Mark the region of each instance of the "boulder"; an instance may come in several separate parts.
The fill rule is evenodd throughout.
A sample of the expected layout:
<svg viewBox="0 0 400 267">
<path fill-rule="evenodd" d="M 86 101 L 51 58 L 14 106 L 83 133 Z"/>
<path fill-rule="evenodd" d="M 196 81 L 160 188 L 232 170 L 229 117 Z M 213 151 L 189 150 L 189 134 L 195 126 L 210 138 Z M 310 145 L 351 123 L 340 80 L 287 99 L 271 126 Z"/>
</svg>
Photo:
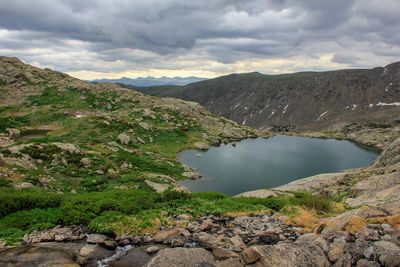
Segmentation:
<svg viewBox="0 0 400 267">
<path fill-rule="evenodd" d="M 107 239 L 107 237 L 103 235 L 97 234 L 89 234 L 87 238 L 87 241 L 86 242 L 90 244 L 104 244 L 104 243 Z"/>
<path fill-rule="evenodd" d="M 82 157 L 81 162 L 84 166 L 90 166 L 91 164 L 91 160 L 88 158 L 83 158 Z"/>
<path fill-rule="evenodd" d="M 261 246 L 254 247 L 261 255 L 260 259 L 252 265 L 256 267 L 269 266 L 273 267 L 284 266 L 298 266 L 296 267 L 305 266 L 316 266 L 327 267 L 331 265 L 325 255 L 322 249 L 318 246 L 310 244 L 309 245 L 303 244 L 285 243 L 281 243 L 273 246 L 269 245 Z"/>
<path fill-rule="evenodd" d="M 208 251 L 202 248 L 167 248 L 159 252 L 147 263 L 146 267 L 162 267 L 179 266 L 183 267 L 202 266 L 215 266 L 216 262 L 212 254 Z"/>
<path fill-rule="evenodd" d="M 127 145 L 131 142 L 131 138 L 127 135 L 123 133 L 122 133 L 120 134 L 119 134 L 117 138 L 118 138 L 121 143 L 122 144 Z"/>
<path fill-rule="evenodd" d="M 90 262 L 98 260 L 109 257 L 113 254 L 113 251 L 105 249 L 98 245 L 94 244 L 86 244 L 86 245 L 82 247 L 77 258 L 77 262 L 82 265 L 84 265 Z"/>
<path fill-rule="evenodd" d="M 335 239 L 331 245 L 330 249 L 328 253 L 328 257 L 331 262 L 335 262 L 344 254 L 346 250 L 347 244 L 346 240 L 342 237 L 340 237 Z"/>
<path fill-rule="evenodd" d="M 207 150 L 211 147 L 209 145 L 203 142 L 197 142 L 193 144 L 197 149 L 203 150 Z"/>
<path fill-rule="evenodd" d="M 217 226 L 219 225 L 214 224 L 212 220 L 210 219 L 205 219 L 207 220 L 203 220 L 201 226 L 200 224 L 200 229 L 201 231 L 205 231 Z"/>
<path fill-rule="evenodd" d="M 252 247 L 245 249 L 241 254 L 243 259 L 246 264 L 251 264 L 259 260 L 261 257 L 262 256 L 260 252 L 254 247 Z"/>
<path fill-rule="evenodd" d="M 140 122 L 139 125 L 144 129 L 148 131 L 153 129 L 151 128 L 154 127 L 150 124 L 144 122 Z"/>
<path fill-rule="evenodd" d="M 5 249 L 0 251 L 0 266 L 14 266 L 18 267 L 31 266 L 57 266 L 76 267 L 81 266 L 72 259 L 74 258 L 72 253 L 68 251 L 55 248 L 51 248 L 30 246 L 23 246 L 21 247 L 17 247 Z"/>
<path fill-rule="evenodd" d="M 152 254 L 157 252 L 161 249 L 157 246 L 149 246 L 151 247 L 147 247 L 146 250 L 147 253 Z"/>
<path fill-rule="evenodd" d="M 7 128 L 6 131 L 9 137 L 16 137 L 20 135 L 21 133 L 19 129 L 13 128 Z"/>
<path fill-rule="evenodd" d="M 219 247 L 212 249 L 212 252 L 214 256 L 217 260 L 222 260 L 237 257 L 239 257 L 239 255 L 231 250 L 230 249 L 218 248 Z"/>
<path fill-rule="evenodd" d="M 193 180 L 201 178 L 201 174 L 197 172 L 189 171 L 185 171 L 187 172 L 183 172 L 182 175 L 183 176 L 189 179 L 193 179 Z"/>
<path fill-rule="evenodd" d="M 217 263 L 216 267 L 243 267 L 244 265 L 239 258 L 231 258 L 224 261 Z"/>
<path fill-rule="evenodd" d="M 36 187 L 32 184 L 28 182 L 24 182 L 20 184 L 14 186 L 15 189 L 18 190 L 29 188 L 34 188 Z"/>
<path fill-rule="evenodd" d="M 78 145 L 74 144 L 66 143 L 60 143 L 56 142 L 51 144 L 55 145 L 62 150 L 68 152 L 72 154 L 79 153 L 81 152 L 81 150 Z"/>
<path fill-rule="evenodd" d="M 156 243 L 169 243 L 173 240 L 188 240 L 186 239 L 190 236 L 190 232 L 189 234 L 188 230 L 182 228 L 178 228 L 174 227 L 175 228 L 170 228 L 159 232 L 154 236 L 153 241 Z"/>
<path fill-rule="evenodd" d="M 168 190 L 169 186 L 168 184 L 163 184 L 152 182 L 148 180 L 145 180 L 145 183 L 152 188 L 158 193 L 161 193 L 167 190 Z"/>
</svg>

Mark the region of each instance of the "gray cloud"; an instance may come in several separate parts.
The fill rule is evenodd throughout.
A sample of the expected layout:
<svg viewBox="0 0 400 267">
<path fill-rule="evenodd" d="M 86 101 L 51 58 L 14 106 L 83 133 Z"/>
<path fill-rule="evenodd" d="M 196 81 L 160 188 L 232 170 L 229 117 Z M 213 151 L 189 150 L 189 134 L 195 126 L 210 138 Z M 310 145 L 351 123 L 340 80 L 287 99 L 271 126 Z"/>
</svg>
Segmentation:
<svg viewBox="0 0 400 267">
<path fill-rule="evenodd" d="M 330 69 L 335 62 L 350 67 L 371 67 L 371 63 L 382 65 L 398 60 L 400 44 L 400 18 L 398 14 L 400 2 L 396 0 L 337 0 L 333 1 L 307 0 L 296 1 L 292 0 L 250 0 L 246 1 L 210 0 L 197 1 L 181 0 L 115 1 L 107 0 L 89 1 L 69 0 L 50 1 L 46 0 L 0 0 L 0 54 L 19 56 L 27 62 L 35 62 L 44 66 L 50 66 L 62 71 L 72 71 L 85 69 L 102 72 L 120 72 L 128 69 L 165 68 L 178 69 L 187 66 L 196 67 L 188 61 L 198 61 L 198 68 L 206 69 L 210 61 L 223 64 L 232 64 L 244 60 L 283 59 L 294 60 L 300 58 L 305 61 L 299 67 L 309 67 L 313 69 Z M 331 65 L 317 66 L 307 65 L 306 61 L 318 58 L 326 54 L 332 54 Z M 217 69 L 225 69 L 229 71 L 230 67 L 213 67 Z"/>
</svg>

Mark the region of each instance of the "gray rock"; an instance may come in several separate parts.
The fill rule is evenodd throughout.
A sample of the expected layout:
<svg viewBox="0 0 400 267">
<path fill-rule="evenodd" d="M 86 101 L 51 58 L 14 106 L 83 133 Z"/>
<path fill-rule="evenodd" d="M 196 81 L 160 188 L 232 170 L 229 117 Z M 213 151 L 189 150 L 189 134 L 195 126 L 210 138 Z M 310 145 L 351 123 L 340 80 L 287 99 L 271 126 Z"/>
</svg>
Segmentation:
<svg viewBox="0 0 400 267">
<path fill-rule="evenodd" d="M 231 250 L 227 249 L 219 248 L 217 247 L 212 250 L 212 252 L 214 256 L 217 260 L 222 260 L 230 258 L 239 257 L 239 255 Z"/>
<path fill-rule="evenodd" d="M 91 160 L 88 158 L 82 158 L 81 161 L 81 163 L 85 165 L 86 166 L 90 166 L 91 164 Z"/>
<path fill-rule="evenodd" d="M 400 248 L 395 244 L 391 242 L 385 241 L 376 241 L 378 242 L 374 242 L 373 247 L 374 252 L 376 256 L 380 259 L 380 258 L 384 258 L 387 256 L 400 256 Z"/>
<path fill-rule="evenodd" d="M 14 186 L 15 189 L 18 190 L 29 188 L 34 188 L 36 187 L 32 184 L 28 182 L 24 182 L 20 184 Z"/>
<path fill-rule="evenodd" d="M 199 179 L 201 176 L 202 175 L 197 172 L 189 171 L 187 172 L 183 172 L 182 175 L 183 176 L 189 179 Z"/>
<path fill-rule="evenodd" d="M 207 220 L 203 220 L 201 226 L 200 224 L 200 229 L 201 231 L 205 231 L 210 229 L 216 226 L 211 219 L 205 219 Z"/>
<path fill-rule="evenodd" d="M 117 176 L 118 174 L 118 172 L 113 169 L 108 169 L 107 172 L 108 176 L 113 177 L 113 178 Z"/>
<path fill-rule="evenodd" d="M 19 129 L 13 128 L 7 128 L 6 131 L 9 137 L 16 137 L 20 135 L 20 133 L 21 133 Z"/>
<path fill-rule="evenodd" d="M 357 265 L 355 266 L 360 267 L 378 267 L 382 266 L 377 262 L 373 261 L 370 261 L 366 259 L 359 259 L 361 260 L 357 261 Z"/>
<path fill-rule="evenodd" d="M 180 266 L 184 267 L 201 266 L 215 266 L 216 262 L 212 254 L 208 251 L 204 249 L 200 248 L 168 248 L 158 252 L 146 265 L 148 267 L 161 267 Z"/>
<path fill-rule="evenodd" d="M 147 247 L 146 250 L 147 253 L 152 254 L 157 252 L 161 249 L 157 246 L 149 246 L 151 247 Z"/>
<path fill-rule="evenodd" d="M 315 245 L 319 247 L 326 253 L 328 252 L 330 248 L 329 247 L 325 239 L 324 239 L 317 235 L 313 233 L 308 233 L 301 236 L 297 239 L 295 243 L 301 245 Z"/>
<path fill-rule="evenodd" d="M 84 265 L 92 261 L 93 261 L 105 258 L 110 256 L 114 253 L 111 251 L 94 244 L 86 244 L 86 245 L 82 247 L 77 258 L 77 262 L 82 265 Z"/>
<path fill-rule="evenodd" d="M 342 237 L 340 237 L 335 239 L 331 245 L 330 249 L 328 253 L 328 257 L 331 262 L 335 262 L 344 254 L 346 250 L 347 244 L 346 240 Z"/>
<path fill-rule="evenodd" d="M 118 138 L 122 145 L 123 144 L 127 145 L 131 142 L 131 138 L 127 135 L 123 133 L 122 133 L 120 134 L 119 134 L 117 138 Z"/>
<path fill-rule="evenodd" d="M 243 259 L 246 264 L 251 264 L 259 260 L 261 257 L 262 256 L 260 252 L 254 247 L 252 247 L 245 249 L 241 254 Z"/>
<path fill-rule="evenodd" d="M 400 255 L 386 255 L 379 257 L 379 260 L 383 266 L 392 267 L 396 267 L 400 266 Z"/>
<path fill-rule="evenodd" d="M 352 256 L 349 254 L 347 253 L 339 257 L 333 266 L 334 267 L 351 267 L 352 265 Z"/>
<path fill-rule="evenodd" d="M 151 128 L 154 127 L 150 124 L 144 122 L 140 122 L 139 125 L 146 130 L 148 131 L 153 129 Z"/>
<path fill-rule="evenodd" d="M 186 214 L 180 214 L 182 215 L 178 215 L 177 218 L 177 219 L 182 220 L 190 220 L 191 218 L 192 217 Z"/>
<path fill-rule="evenodd" d="M 281 266 L 294 266 L 298 267 L 307 266 L 317 266 L 326 267 L 331 266 L 329 262 L 321 248 L 315 245 L 301 245 L 290 243 L 280 243 L 273 246 L 269 245 L 253 247 L 260 252 L 261 258 L 251 266 L 259 267 L 264 266 L 278 267 Z"/>
<path fill-rule="evenodd" d="M 216 267 L 243 267 L 244 265 L 239 258 L 231 258 L 224 261 L 217 263 Z"/>
<path fill-rule="evenodd" d="M 201 150 L 207 150 L 211 147 L 209 145 L 203 142 L 197 142 L 193 144 L 195 147 Z"/>
<path fill-rule="evenodd" d="M 157 243 L 170 243 L 173 239 L 177 240 L 181 239 L 186 240 L 190 235 L 190 234 L 186 229 L 180 228 L 171 228 L 159 232 L 154 236 L 153 241 Z"/>
<path fill-rule="evenodd" d="M 73 254 L 68 251 L 55 248 L 50 248 L 31 246 L 24 246 L 20 247 L 17 247 L 5 249 L 0 251 L 0 266 L 13 266 L 17 267 L 34 266 L 57 266 L 78 267 L 80 266 L 73 259 Z"/>
<path fill-rule="evenodd" d="M 107 239 L 107 237 L 103 235 L 97 234 L 89 234 L 86 242 L 90 244 L 104 244 L 104 243 Z"/>
<path fill-rule="evenodd" d="M 78 145 L 74 144 L 66 143 L 60 143 L 56 142 L 51 144 L 58 146 L 57 147 L 64 151 L 66 151 L 72 154 L 79 153 L 81 152 L 81 150 Z"/>
</svg>

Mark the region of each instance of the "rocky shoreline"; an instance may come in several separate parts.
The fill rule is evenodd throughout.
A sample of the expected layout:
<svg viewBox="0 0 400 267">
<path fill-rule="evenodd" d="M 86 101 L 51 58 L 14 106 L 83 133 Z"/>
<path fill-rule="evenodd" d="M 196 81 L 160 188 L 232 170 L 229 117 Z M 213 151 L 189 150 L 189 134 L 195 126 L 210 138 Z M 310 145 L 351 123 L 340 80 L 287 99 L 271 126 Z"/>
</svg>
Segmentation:
<svg viewBox="0 0 400 267">
<path fill-rule="evenodd" d="M 14 266 L 40 266 L 66 266 L 220 266 L 309 266 L 312 262 L 312 266 L 400 266 L 400 230 L 387 224 L 369 224 L 356 231 L 344 231 L 339 227 L 317 227 L 313 233 L 302 234 L 302 228 L 287 225 L 279 214 L 260 215 L 253 216 L 239 216 L 234 218 L 210 216 L 192 220 L 186 215 L 181 215 L 177 218 L 177 226 L 162 230 L 153 236 L 149 234 L 137 236 L 122 235 L 114 238 L 96 234 L 87 234 L 84 226 L 57 227 L 53 229 L 39 232 L 34 232 L 24 237 L 24 246 L 4 249 L 0 250 L 0 265 L 10 263 Z"/>
</svg>

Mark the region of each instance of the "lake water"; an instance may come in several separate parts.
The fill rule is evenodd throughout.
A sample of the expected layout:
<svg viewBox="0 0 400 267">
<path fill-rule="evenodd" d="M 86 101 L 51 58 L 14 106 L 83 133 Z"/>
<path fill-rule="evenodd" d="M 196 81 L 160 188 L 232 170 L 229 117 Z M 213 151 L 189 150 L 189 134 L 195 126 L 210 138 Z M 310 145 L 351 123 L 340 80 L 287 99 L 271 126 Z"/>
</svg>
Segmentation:
<svg viewBox="0 0 400 267">
<path fill-rule="evenodd" d="M 290 136 L 278 135 L 268 139 L 262 138 L 241 140 L 234 148 L 231 144 L 211 148 L 207 151 L 190 150 L 181 152 L 179 156 L 179 161 L 196 169 L 203 175 L 202 179 L 179 181 L 180 184 L 187 187 L 193 192 L 218 191 L 226 194 L 235 195 L 247 191 L 265 188 L 270 188 L 282 185 L 298 179 L 322 173 L 339 172 L 348 169 L 366 166 L 376 159 L 379 153 L 373 150 L 365 148 L 348 141 L 332 139 L 319 139 Z M 197 154 L 203 155 L 198 158 Z"/>
</svg>

